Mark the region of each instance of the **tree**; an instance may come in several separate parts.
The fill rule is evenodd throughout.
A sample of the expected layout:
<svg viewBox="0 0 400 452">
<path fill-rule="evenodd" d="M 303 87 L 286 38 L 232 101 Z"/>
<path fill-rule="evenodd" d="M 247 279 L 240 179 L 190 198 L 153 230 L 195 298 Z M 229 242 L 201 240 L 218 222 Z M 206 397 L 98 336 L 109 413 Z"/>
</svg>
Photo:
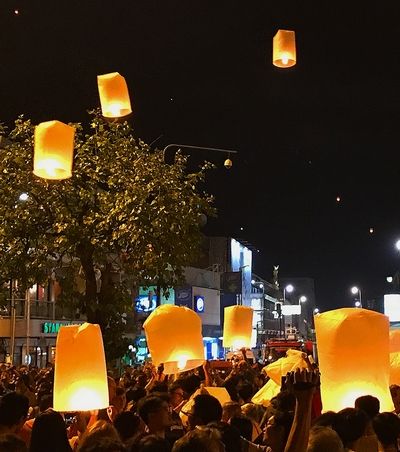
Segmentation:
<svg viewBox="0 0 400 452">
<path fill-rule="evenodd" d="M 107 350 L 119 348 L 114 343 L 124 319 L 121 314 L 132 311 L 131 288 L 148 280 L 163 288 L 177 284 L 182 279 L 182 268 L 194 260 L 201 239 L 200 220 L 203 215 L 213 214 L 212 197 L 198 190 L 210 165 L 206 164 L 195 173 L 188 173 L 186 169 L 186 157 L 177 152 L 174 164 L 165 164 L 163 151 L 151 150 L 144 142 L 135 139 L 128 123 L 106 122 L 96 110 L 91 114 L 91 124 L 87 131 L 81 124 L 76 124 L 75 149 L 73 176 L 65 181 L 45 181 L 33 175 L 33 124 L 21 117 L 16 120 L 14 128 L 9 134 L 3 126 L 0 134 L 6 137 L 0 153 L 0 277 L 4 281 L 15 277 L 25 289 L 35 282 L 46 280 L 53 271 L 63 288 L 63 299 L 70 303 L 76 303 L 87 316 L 88 321 L 101 324 Z M 84 280 L 84 290 L 78 291 L 75 283 L 78 272 Z M 21 193 L 27 193 L 27 199 L 20 200 Z M 101 273 L 101 288 L 98 278 Z"/>
</svg>

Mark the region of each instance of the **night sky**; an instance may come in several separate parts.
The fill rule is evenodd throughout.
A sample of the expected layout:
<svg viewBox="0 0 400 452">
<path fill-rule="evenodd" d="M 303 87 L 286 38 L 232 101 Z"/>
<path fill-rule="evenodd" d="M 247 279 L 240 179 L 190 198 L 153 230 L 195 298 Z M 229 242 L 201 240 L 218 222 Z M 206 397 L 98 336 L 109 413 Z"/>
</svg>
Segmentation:
<svg viewBox="0 0 400 452">
<path fill-rule="evenodd" d="M 349 288 L 356 283 L 363 290 L 363 299 L 381 296 L 389 287 L 384 278 L 400 268 L 400 256 L 393 245 L 399 237 L 400 165 L 400 5 L 398 1 L 364 2 L 189 0 L 126 0 L 122 1 L 58 0 L 3 1 L 0 7 L 0 119 L 8 124 L 21 112 L 36 123 L 47 120 L 84 121 L 87 117 L 86 110 L 99 104 L 96 81 L 97 74 L 119 71 L 128 81 L 134 113 L 132 119 L 136 134 L 149 143 L 161 136 L 156 145 L 163 147 L 172 142 L 234 149 L 240 152 L 230 172 L 222 168 L 223 155 L 208 153 L 193 155 L 191 165 L 205 157 L 220 166 L 207 177 L 207 192 L 215 194 L 218 218 L 209 220 L 206 233 L 244 238 L 261 251 L 255 255 L 255 272 L 269 280 L 273 264 L 279 264 L 282 277 L 315 277 L 317 304 L 322 308 L 350 305 L 352 301 Z M 272 37 L 279 28 L 296 30 L 298 65 L 285 70 L 272 67 Z"/>
</svg>

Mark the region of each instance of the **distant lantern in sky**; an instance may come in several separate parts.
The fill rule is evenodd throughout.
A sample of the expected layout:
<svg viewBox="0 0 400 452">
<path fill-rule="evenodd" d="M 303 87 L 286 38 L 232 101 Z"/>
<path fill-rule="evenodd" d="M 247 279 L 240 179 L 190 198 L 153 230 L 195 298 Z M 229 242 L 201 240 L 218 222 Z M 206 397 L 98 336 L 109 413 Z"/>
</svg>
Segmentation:
<svg viewBox="0 0 400 452">
<path fill-rule="evenodd" d="M 389 319 L 384 315 L 370 310 L 353 308 L 344 308 L 326 312 L 314 317 L 319 361 L 319 366 L 321 373 L 321 394 L 324 411 L 338 411 L 344 408 L 354 406 L 355 399 L 361 396 L 370 395 L 377 397 L 380 402 L 381 411 L 393 411 L 393 404 L 389 390 L 389 376 L 390 372 L 389 351 Z"/>
<path fill-rule="evenodd" d="M 372 234 L 374 233 L 374 228 L 371 227 L 369 230 L 369 233 Z"/>
<path fill-rule="evenodd" d="M 231 347 L 235 350 L 238 350 L 242 348 L 250 348 L 251 344 L 252 328 L 253 310 L 251 307 L 239 305 L 227 307 L 224 310 L 223 341 L 223 347 Z"/>
<path fill-rule="evenodd" d="M 336 197 L 336 202 L 339 203 L 341 202 L 341 197 L 339 196 Z"/>
<path fill-rule="evenodd" d="M 273 39 L 273 65 L 282 68 L 286 68 L 294 66 L 296 63 L 296 55 L 295 32 L 293 31 L 280 29 L 276 34 Z"/>
<path fill-rule="evenodd" d="M 143 325 L 149 350 L 151 355 L 152 360 L 155 366 L 164 364 L 164 374 L 172 374 L 192 369 L 202 365 L 204 358 L 204 353 L 201 329 L 202 329 L 201 319 L 193 310 L 186 307 L 171 305 L 161 305 L 152 312 Z"/>
<path fill-rule="evenodd" d="M 99 94 L 102 112 L 103 116 L 107 118 L 117 118 L 127 116 L 132 112 L 128 88 L 124 77 L 117 72 L 106 74 L 97 76 Z"/>
<path fill-rule="evenodd" d="M 36 176 L 46 179 L 55 180 L 60 180 L 68 178 L 72 176 L 73 153 L 74 147 L 74 135 L 75 131 L 74 127 L 65 124 L 56 120 L 41 123 L 35 127 L 34 138 L 34 167 L 33 171 Z"/>
<path fill-rule="evenodd" d="M 106 365 L 101 331 L 99 325 L 85 323 L 80 325 L 61 326 L 57 338 L 55 360 L 54 395 L 54 409 L 63 412 L 87 411 L 108 408 L 109 402 Z"/>
</svg>

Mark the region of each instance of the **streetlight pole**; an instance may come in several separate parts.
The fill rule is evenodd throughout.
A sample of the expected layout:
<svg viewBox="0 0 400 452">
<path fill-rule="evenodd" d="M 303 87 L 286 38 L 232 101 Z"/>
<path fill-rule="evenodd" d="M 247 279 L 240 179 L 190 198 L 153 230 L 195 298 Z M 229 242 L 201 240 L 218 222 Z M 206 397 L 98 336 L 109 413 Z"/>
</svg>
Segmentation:
<svg viewBox="0 0 400 452">
<path fill-rule="evenodd" d="M 354 286 L 351 288 L 351 292 L 353 295 L 357 295 L 358 293 L 358 301 L 355 302 L 355 306 L 359 308 L 362 308 L 362 298 L 361 289 L 356 286 Z"/>
</svg>

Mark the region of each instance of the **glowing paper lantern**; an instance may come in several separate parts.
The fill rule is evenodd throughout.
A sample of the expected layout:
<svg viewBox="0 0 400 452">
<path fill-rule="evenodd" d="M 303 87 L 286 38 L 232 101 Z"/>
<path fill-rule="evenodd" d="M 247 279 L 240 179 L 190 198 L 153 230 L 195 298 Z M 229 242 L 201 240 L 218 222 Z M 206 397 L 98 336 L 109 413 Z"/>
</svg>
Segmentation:
<svg viewBox="0 0 400 452">
<path fill-rule="evenodd" d="M 251 400 L 253 403 L 262 405 L 266 407 L 270 406 L 270 402 L 280 391 L 281 385 L 276 383 L 271 378 L 253 397 Z"/>
<path fill-rule="evenodd" d="M 286 352 L 286 356 L 277 360 L 274 362 L 266 366 L 263 370 L 267 375 L 270 378 L 277 384 L 280 385 L 281 383 L 281 378 L 289 372 L 294 371 L 298 368 L 301 369 L 308 369 L 308 364 L 305 360 L 306 354 L 298 350 L 290 349 Z"/>
<path fill-rule="evenodd" d="M 400 329 L 390 329 L 390 334 L 389 338 L 390 344 L 390 384 L 400 384 Z"/>
<path fill-rule="evenodd" d="M 296 54 L 295 33 L 294 31 L 284 30 L 279 30 L 276 34 L 273 39 L 273 64 L 278 67 L 283 68 L 287 68 L 296 65 Z"/>
<path fill-rule="evenodd" d="M 162 305 L 155 309 L 146 320 L 143 326 L 146 336 L 148 347 L 152 358 L 153 364 L 157 366 L 163 364 L 165 374 L 171 374 L 181 372 L 195 368 L 202 365 L 204 361 L 204 352 L 201 328 L 201 319 L 194 311 L 186 307 L 182 307 L 173 305 Z"/>
<path fill-rule="evenodd" d="M 117 72 L 101 75 L 97 76 L 101 107 L 103 116 L 109 118 L 117 118 L 125 116 L 132 113 L 128 88 L 124 77 Z"/>
<path fill-rule="evenodd" d="M 389 334 L 390 353 L 395 352 L 400 352 L 400 329 L 392 328 L 391 327 Z"/>
<path fill-rule="evenodd" d="M 250 307 L 239 305 L 227 307 L 224 310 L 223 344 L 224 347 L 231 347 L 236 350 L 243 348 L 250 348 L 251 346 L 252 325 L 253 313 L 253 309 Z"/>
<path fill-rule="evenodd" d="M 373 311 L 357 308 L 344 308 L 331 311 L 315 316 L 315 323 L 319 363 L 321 375 L 321 391 L 323 410 L 338 411 L 347 407 L 354 407 L 354 400 L 360 396 L 369 395 L 377 397 L 380 401 L 381 411 L 393 411 L 393 404 L 389 390 L 389 319 L 382 314 Z"/>
<path fill-rule="evenodd" d="M 109 399 L 106 368 L 102 337 L 99 325 L 85 323 L 81 325 L 60 326 L 56 344 L 55 374 L 54 383 L 54 410 L 68 412 L 94 410 L 109 407 Z"/>
<path fill-rule="evenodd" d="M 59 121 L 50 121 L 41 123 L 35 127 L 34 140 L 34 174 L 41 178 L 55 180 L 60 180 L 68 178 L 72 176 L 73 153 L 74 145 L 74 127 L 65 124 Z"/>
</svg>

